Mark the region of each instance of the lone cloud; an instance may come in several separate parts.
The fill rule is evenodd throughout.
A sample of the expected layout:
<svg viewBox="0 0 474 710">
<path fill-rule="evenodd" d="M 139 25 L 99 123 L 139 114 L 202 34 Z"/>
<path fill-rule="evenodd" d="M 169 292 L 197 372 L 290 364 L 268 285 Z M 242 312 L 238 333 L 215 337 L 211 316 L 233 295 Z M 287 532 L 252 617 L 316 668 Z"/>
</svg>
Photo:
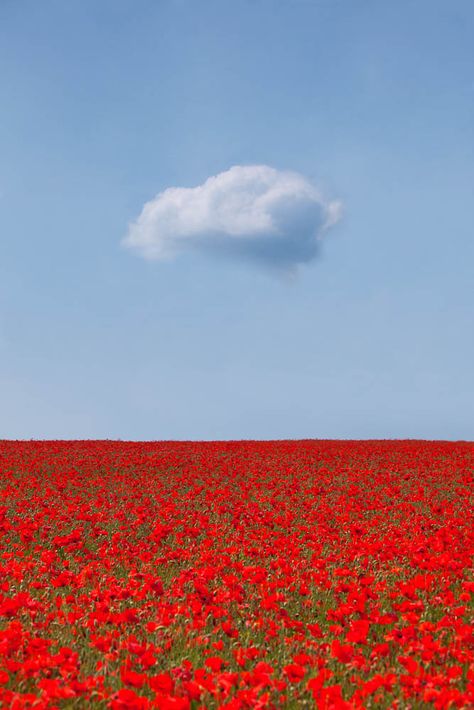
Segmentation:
<svg viewBox="0 0 474 710">
<path fill-rule="evenodd" d="M 142 212 L 130 226 L 123 243 L 147 259 L 168 260 L 185 251 L 197 250 L 223 256 L 245 258 L 262 265 L 294 273 L 299 264 L 311 261 L 318 253 L 318 242 L 325 231 L 339 220 L 341 212 L 341 202 L 324 200 L 318 189 L 297 172 L 280 171 L 265 165 L 234 166 L 233 168 L 207 179 L 202 185 L 192 188 L 168 188 L 144 205 Z"/>
</svg>

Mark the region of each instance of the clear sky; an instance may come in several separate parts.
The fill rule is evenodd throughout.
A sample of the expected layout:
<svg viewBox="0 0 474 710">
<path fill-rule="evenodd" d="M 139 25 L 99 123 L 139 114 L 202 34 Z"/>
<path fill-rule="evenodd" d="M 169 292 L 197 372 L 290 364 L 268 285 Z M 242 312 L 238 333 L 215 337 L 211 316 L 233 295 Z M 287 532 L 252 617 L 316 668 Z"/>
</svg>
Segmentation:
<svg viewBox="0 0 474 710">
<path fill-rule="evenodd" d="M 0 0 L 0 438 L 236 439 L 241 438 L 474 438 L 474 2 L 468 0 L 90 0 Z M 162 260 L 123 243 L 146 203 L 170 187 L 193 188 L 235 166 L 270 166 L 284 182 L 288 170 L 319 189 L 323 206 L 337 200 L 342 206 L 340 218 L 295 270 L 267 268 L 273 242 L 265 241 L 265 259 L 244 258 L 223 246 L 242 210 L 239 201 L 232 216 L 210 215 L 225 222 L 218 247 L 206 248 L 206 221 L 199 217 L 199 238 L 181 250 Z M 176 244 L 175 226 L 184 212 L 174 206 L 164 238 L 163 224 L 150 226 L 154 246 Z M 292 233 L 293 217 L 285 222 L 286 247 L 301 237 Z M 196 219 L 192 202 L 185 219 Z M 248 199 L 248 185 L 238 193 Z"/>
</svg>

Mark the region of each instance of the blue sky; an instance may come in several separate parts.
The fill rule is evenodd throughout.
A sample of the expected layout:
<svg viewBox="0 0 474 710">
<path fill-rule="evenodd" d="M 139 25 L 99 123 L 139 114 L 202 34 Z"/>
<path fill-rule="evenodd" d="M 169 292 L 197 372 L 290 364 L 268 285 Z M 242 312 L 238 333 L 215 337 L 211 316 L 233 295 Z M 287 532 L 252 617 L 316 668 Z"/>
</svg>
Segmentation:
<svg viewBox="0 0 474 710">
<path fill-rule="evenodd" d="M 215 439 L 220 438 L 474 438 L 473 217 L 474 153 L 474 4 L 469 0 L 404 0 L 382 3 L 377 0 L 68 0 L 2 0 L 0 10 L 0 437 L 9 438 Z M 341 220 L 326 233 L 317 254 L 290 279 L 253 261 L 196 247 L 165 261 L 148 259 L 122 242 L 147 201 L 170 187 L 195 187 L 234 166 L 260 165 L 298 173 L 344 207 Z"/>
</svg>

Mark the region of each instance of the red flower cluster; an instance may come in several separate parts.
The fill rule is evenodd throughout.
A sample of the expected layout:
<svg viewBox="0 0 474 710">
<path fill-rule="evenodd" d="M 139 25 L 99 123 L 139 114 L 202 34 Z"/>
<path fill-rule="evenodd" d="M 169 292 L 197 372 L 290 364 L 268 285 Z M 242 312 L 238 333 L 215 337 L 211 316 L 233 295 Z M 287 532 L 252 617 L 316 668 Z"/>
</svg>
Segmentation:
<svg viewBox="0 0 474 710">
<path fill-rule="evenodd" d="M 467 443 L 423 442 L 299 442 L 155 443 L 89 442 L 2 442 L 0 450 L 0 706 L 12 708 L 110 707 L 114 710 L 311 707 L 333 709 L 433 707 L 440 708 L 474 708 L 474 517 L 474 445 Z"/>
</svg>

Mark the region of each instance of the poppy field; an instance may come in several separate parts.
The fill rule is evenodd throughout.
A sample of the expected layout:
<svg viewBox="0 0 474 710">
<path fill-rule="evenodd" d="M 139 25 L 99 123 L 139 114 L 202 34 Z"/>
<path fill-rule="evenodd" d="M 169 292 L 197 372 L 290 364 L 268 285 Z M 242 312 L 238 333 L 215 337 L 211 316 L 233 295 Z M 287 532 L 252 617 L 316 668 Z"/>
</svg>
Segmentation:
<svg viewBox="0 0 474 710">
<path fill-rule="evenodd" d="M 348 708 L 474 708 L 474 484 L 474 443 L 398 441 L 168 442 L 83 442 L 0 442 L 0 706 L 11 708 L 85 708 L 193 710 L 200 708 Z"/>
</svg>

